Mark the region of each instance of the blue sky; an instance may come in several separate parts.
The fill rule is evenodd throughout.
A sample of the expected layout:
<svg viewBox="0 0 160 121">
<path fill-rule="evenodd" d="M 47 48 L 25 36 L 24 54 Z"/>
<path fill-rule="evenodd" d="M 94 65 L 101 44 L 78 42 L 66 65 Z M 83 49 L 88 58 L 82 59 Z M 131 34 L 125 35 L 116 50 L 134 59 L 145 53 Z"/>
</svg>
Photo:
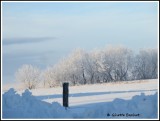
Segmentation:
<svg viewBox="0 0 160 121">
<path fill-rule="evenodd" d="M 2 2 L 2 23 L 3 65 L 3 82 L 7 82 L 14 81 L 14 75 L 17 69 L 24 64 L 30 64 L 35 65 L 43 69 L 48 66 L 57 63 L 59 59 L 63 58 L 69 53 L 76 48 L 80 48 L 85 49 L 87 52 L 96 48 L 102 48 L 108 45 L 123 45 L 132 49 L 137 50 L 143 48 L 153 48 L 157 47 L 158 41 L 158 2 Z"/>
</svg>

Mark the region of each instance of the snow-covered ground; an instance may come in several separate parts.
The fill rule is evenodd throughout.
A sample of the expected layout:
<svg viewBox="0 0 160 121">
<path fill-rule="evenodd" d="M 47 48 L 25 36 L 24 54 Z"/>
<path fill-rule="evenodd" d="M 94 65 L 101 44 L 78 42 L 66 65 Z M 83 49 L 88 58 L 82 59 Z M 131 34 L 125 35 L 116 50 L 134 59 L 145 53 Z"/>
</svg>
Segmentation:
<svg viewBox="0 0 160 121">
<path fill-rule="evenodd" d="M 66 111 L 62 106 L 62 87 L 46 89 L 45 88 L 37 89 L 31 91 L 33 96 L 27 91 L 22 90 L 18 90 L 17 95 L 12 89 L 7 92 L 3 94 L 3 111 L 2 109 L 3 114 L 3 118 L 157 118 L 158 114 L 157 98 L 158 86 L 158 80 L 140 80 L 142 81 L 137 81 L 121 82 L 115 83 L 97 84 L 91 85 L 77 86 L 69 87 L 69 107 Z"/>
<path fill-rule="evenodd" d="M 130 99 L 135 95 L 141 95 L 139 94 L 144 93 L 147 95 L 153 94 L 157 91 L 158 85 L 158 81 L 156 80 L 142 80 L 138 81 L 121 82 L 113 83 L 97 84 L 91 85 L 75 86 L 69 87 L 69 97 L 70 95 L 69 101 L 69 105 L 72 106 L 77 105 L 94 103 L 101 102 L 106 102 L 111 101 L 116 98 L 129 99 Z M 59 87 L 55 88 L 49 88 L 44 89 L 44 88 L 32 90 L 32 94 L 38 98 L 38 99 L 51 103 L 54 101 L 59 102 L 61 105 L 62 103 L 62 87 Z M 19 95 L 20 94 L 24 91 L 19 91 Z"/>
</svg>

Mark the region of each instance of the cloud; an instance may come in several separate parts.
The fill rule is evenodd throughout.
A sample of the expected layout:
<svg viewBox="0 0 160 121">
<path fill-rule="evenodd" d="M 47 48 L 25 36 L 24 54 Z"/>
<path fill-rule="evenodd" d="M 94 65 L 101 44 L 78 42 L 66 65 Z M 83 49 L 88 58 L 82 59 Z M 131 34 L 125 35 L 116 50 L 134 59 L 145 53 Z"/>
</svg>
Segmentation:
<svg viewBox="0 0 160 121">
<path fill-rule="evenodd" d="M 7 38 L 4 38 L 2 42 L 4 46 L 5 45 L 19 44 L 33 43 L 39 43 L 40 42 L 49 41 L 57 38 L 53 37 L 43 37 L 35 38 L 37 37 L 33 38 L 35 37 L 28 38 L 30 37 L 26 38 L 11 38 L 13 39 L 9 38 L 11 39 Z"/>
</svg>

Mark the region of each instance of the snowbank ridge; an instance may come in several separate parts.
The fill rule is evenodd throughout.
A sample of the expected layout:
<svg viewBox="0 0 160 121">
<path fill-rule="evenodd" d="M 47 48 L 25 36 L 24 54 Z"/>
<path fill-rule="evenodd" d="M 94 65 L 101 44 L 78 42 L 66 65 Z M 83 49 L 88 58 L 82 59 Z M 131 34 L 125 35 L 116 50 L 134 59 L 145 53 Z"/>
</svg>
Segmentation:
<svg viewBox="0 0 160 121">
<path fill-rule="evenodd" d="M 68 108 L 67 110 L 58 103 L 57 102 L 53 102 L 52 104 L 39 100 L 33 96 L 32 97 L 32 93 L 28 90 L 25 90 L 25 92 L 21 94 L 23 95 L 16 94 L 16 91 L 12 88 L 3 94 L 2 101 L 3 99 L 2 106 L 2 117 L 5 118 L 119 118 L 139 118 L 157 118 L 158 113 L 157 115 L 158 110 L 157 101 L 158 97 L 156 96 L 159 94 L 155 93 L 154 95 L 149 95 L 147 96 L 143 93 L 140 95 L 133 96 L 131 100 L 126 100 L 117 98 L 111 102 L 107 102 L 95 104 L 82 105 L 82 107 L 76 107 L 76 106 Z"/>
</svg>

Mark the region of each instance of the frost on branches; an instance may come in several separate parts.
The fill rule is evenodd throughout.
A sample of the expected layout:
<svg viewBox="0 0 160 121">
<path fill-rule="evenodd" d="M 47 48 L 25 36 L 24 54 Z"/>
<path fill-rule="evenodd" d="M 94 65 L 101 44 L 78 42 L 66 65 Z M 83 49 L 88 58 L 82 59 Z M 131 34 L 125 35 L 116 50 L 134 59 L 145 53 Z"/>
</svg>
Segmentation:
<svg viewBox="0 0 160 121">
<path fill-rule="evenodd" d="M 109 46 L 105 48 L 100 50 L 96 50 L 89 52 L 87 52 L 81 49 L 77 49 L 75 50 L 65 58 L 61 60 L 56 64 L 54 66 L 48 67 L 43 71 L 41 71 L 37 68 L 30 65 L 23 65 L 16 73 L 16 77 L 17 81 L 19 81 L 24 82 L 26 86 L 30 89 L 32 89 L 36 87 L 36 85 L 42 81 L 44 87 L 52 87 L 60 85 L 64 82 L 67 81 L 72 85 L 92 84 L 97 83 L 113 82 L 122 81 L 136 80 L 143 79 L 154 79 L 158 77 L 158 68 L 157 49 L 144 49 L 135 54 L 131 49 L 124 47 L 120 46 L 116 47 Z"/>
<path fill-rule="evenodd" d="M 36 67 L 34 67 L 31 65 L 24 65 L 20 68 L 19 68 L 15 75 L 16 76 L 16 80 L 19 81 L 23 82 L 26 86 L 27 88 L 32 89 L 36 88 L 37 84 L 38 84 L 40 79 L 39 78 L 40 74 L 40 70 Z"/>
</svg>

